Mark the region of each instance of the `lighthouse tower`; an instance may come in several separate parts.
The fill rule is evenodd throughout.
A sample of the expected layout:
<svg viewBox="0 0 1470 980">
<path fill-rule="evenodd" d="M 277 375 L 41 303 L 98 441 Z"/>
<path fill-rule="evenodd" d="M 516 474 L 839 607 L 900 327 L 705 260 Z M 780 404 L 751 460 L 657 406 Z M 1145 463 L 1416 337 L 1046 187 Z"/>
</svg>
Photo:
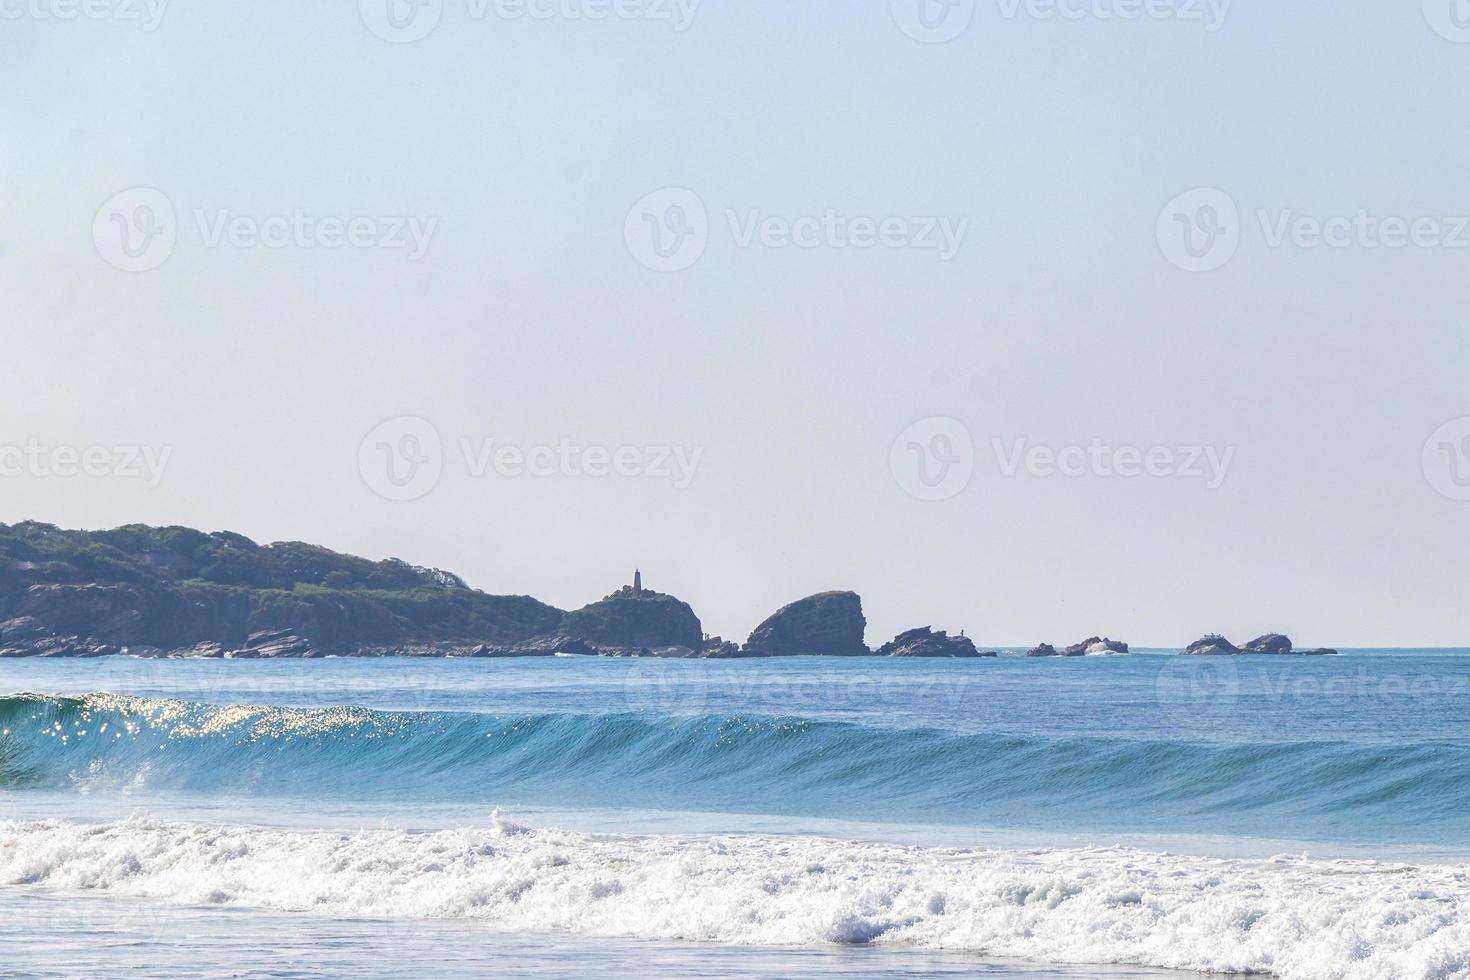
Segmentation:
<svg viewBox="0 0 1470 980">
<path fill-rule="evenodd" d="M 633 582 L 633 594 L 636 596 L 641 595 L 643 590 L 642 588 L 641 571 L 635 568 L 635 574 Z"/>
</svg>

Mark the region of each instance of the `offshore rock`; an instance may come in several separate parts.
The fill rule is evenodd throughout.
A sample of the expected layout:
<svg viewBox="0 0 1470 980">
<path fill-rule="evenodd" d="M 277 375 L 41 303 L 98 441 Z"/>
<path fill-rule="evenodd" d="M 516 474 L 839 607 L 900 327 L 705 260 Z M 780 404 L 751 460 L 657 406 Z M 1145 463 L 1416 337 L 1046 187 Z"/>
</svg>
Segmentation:
<svg viewBox="0 0 1470 980">
<path fill-rule="evenodd" d="M 893 640 L 876 650 L 877 656 L 935 658 L 974 658 L 995 657 L 996 653 L 980 653 L 969 638 L 963 636 L 951 637 L 944 631 L 934 632 L 930 626 L 902 632 Z"/>
<path fill-rule="evenodd" d="M 742 650 L 743 657 L 764 657 L 814 655 L 821 656 L 865 656 L 871 654 L 864 641 L 866 623 L 859 596 L 854 592 L 838 591 L 810 596 L 787 605 L 756 627 Z"/>
</svg>

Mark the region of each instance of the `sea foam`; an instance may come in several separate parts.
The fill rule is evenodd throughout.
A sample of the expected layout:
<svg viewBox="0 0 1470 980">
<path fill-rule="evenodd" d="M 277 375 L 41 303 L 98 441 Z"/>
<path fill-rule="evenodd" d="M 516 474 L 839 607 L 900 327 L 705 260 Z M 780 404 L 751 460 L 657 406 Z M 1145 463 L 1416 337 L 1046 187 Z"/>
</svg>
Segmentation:
<svg viewBox="0 0 1470 980">
<path fill-rule="evenodd" d="M 141 816 L 102 825 L 56 820 L 0 822 L 0 885 L 90 891 L 169 904 L 237 907 L 399 921 L 471 917 L 505 930 L 760 945 L 891 944 L 1057 963 L 1127 964 L 1223 972 L 1269 972 L 1288 978 L 1443 980 L 1470 976 L 1470 866 L 1283 859 L 1249 861 L 1183 856 L 1128 849 L 957 850 L 803 837 L 611 836 L 519 827 L 498 814 L 488 827 L 429 832 L 374 830 L 348 834 L 172 822 Z"/>
</svg>

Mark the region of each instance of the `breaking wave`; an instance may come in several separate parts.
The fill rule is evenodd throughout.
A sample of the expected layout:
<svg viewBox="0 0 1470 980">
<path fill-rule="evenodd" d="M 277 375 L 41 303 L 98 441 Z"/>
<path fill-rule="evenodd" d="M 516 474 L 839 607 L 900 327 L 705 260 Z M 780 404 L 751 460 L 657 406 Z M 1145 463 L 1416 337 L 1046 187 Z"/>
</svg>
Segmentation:
<svg viewBox="0 0 1470 980">
<path fill-rule="evenodd" d="M 95 826 L 58 820 L 0 822 L 0 884 L 80 890 L 178 905 L 233 907 L 407 922 L 443 918 L 483 920 L 502 930 L 757 945 L 886 944 L 1060 963 L 1108 963 L 1236 973 L 1269 972 L 1293 980 L 1445 980 L 1470 977 L 1470 865 L 1427 866 L 1289 858 L 1249 861 L 1178 856 L 1121 848 L 1077 850 L 962 850 L 847 842 L 822 838 L 617 836 L 526 829 L 497 818 L 490 827 L 420 833 L 378 830 L 347 834 L 178 823 L 137 816 Z"/>
<path fill-rule="evenodd" d="M 447 712 L 389 712 L 347 707 L 307 708 L 207 705 L 175 700 L 102 695 L 71 697 L 24 695 L 0 698 L 0 787 L 132 791 L 459 803 L 535 802 L 741 811 L 754 799 L 765 813 L 812 815 L 860 813 L 877 820 L 1046 826 L 1085 809 L 1089 825 L 1129 830 L 1232 832 L 1331 840 L 1337 827 L 1355 831 L 1371 824 L 1390 840 L 1463 842 L 1470 805 L 1470 745 L 1453 741 L 1218 743 L 1110 736 L 1056 737 L 873 727 L 842 721 L 750 717 L 572 713 L 513 716 Z"/>
</svg>

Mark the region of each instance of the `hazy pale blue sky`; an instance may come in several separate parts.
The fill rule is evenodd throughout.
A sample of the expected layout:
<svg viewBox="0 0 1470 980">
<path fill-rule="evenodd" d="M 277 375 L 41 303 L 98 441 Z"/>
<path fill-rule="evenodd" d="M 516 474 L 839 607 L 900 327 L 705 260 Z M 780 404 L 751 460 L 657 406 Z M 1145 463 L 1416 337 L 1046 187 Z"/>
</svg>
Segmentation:
<svg viewBox="0 0 1470 980">
<path fill-rule="evenodd" d="M 1470 517 L 1453 451 L 1470 407 L 1470 242 L 1468 44 L 1436 2 L 1231 3 L 1215 25 L 1208 5 L 1157 0 L 1166 17 L 1104 18 L 1129 0 L 1050 7 L 980 0 L 964 31 L 944 44 L 916 41 L 887 0 L 702 2 L 683 31 L 647 1 L 601 21 L 567 0 L 543 18 L 444 0 L 434 29 L 410 44 L 386 39 L 372 3 L 171 4 L 161 9 L 95 0 L 102 16 L 56 19 L 66 0 L 6 0 L 0 7 L 0 316 L 5 334 L 0 446 L 41 446 L 47 469 L 29 462 L 0 477 L 0 520 L 42 519 L 71 527 L 176 522 L 448 567 L 490 592 L 523 591 L 568 608 L 605 594 L 641 564 L 648 584 L 690 600 L 711 630 L 740 639 L 775 606 L 821 588 L 862 592 L 875 645 L 910 625 L 965 629 L 985 643 L 1069 642 L 1093 632 L 1164 646 L 1219 629 L 1238 639 L 1277 628 L 1308 644 L 1466 644 Z M 515 446 L 675 447 L 700 454 L 693 478 L 475 473 L 461 450 L 490 440 Z M 750 218 L 818 218 L 965 227 L 953 256 L 923 247 L 778 247 L 780 234 L 741 239 Z M 1180 472 L 1132 477 L 1005 465 L 1019 439 L 1025 447 L 1168 447 L 1179 470 L 1193 446 L 1232 454 L 1218 484 Z M 360 462 L 363 440 L 383 421 L 425 418 L 442 438 L 441 477 L 417 500 L 386 500 Z M 666 187 L 690 191 L 708 214 L 705 252 L 679 272 L 648 269 L 635 204 Z M 973 478 L 929 501 L 902 468 L 910 427 L 932 449 L 933 418 L 955 419 L 975 448 L 955 450 Z M 174 211 L 172 251 L 146 272 L 121 269 L 107 229 L 137 215 L 138 187 L 161 193 Z M 168 450 L 163 478 L 55 475 L 55 447 Z M 330 248 L 308 235 L 266 248 L 248 232 L 299 210 L 312 220 L 370 220 L 373 244 Z M 1203 187 L 1187 208 L 1202 236 L 1223 221 L 1229 244 L 1202 273 L 1167 238 L 1173 200 Z M 1298 219 L 1356 219 L 1345 246 L 1317 245 Z M 409 218 L 432 231 L 420 256 L 378 244 Z M 1417 242 L 1387 248 L 1373 227 L 1428 219 Z"/>
</svg>

